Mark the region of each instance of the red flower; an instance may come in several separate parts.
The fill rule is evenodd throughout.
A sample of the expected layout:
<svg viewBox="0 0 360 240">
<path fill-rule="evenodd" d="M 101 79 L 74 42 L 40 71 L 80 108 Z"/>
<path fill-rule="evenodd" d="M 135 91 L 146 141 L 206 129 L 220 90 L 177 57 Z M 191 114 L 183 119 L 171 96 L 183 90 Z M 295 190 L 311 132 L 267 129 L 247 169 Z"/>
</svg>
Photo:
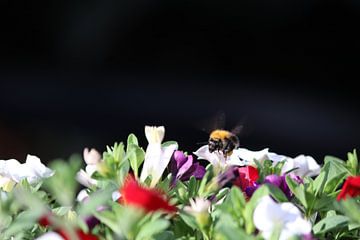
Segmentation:
<svg viewBox="0 0 360 240">
<path fill-rule="evenodd" d="M 352 177 L 354 176 L 349 176 L 345 181 L 340 193 L 337 197 L 337 201 L 340 201 L 341 199 L 345 199 L 344 200 L 348 197 L 355 197 L 360 195 L 360 176 Z"/>
<path fill-rule="evenodd" d="M 250 166 L 244 166 L 246 167 L 241 167 L 237 169 L 239 174 L 239 176 L 234 182 L 234 184 L 238 186 L 245 192 L 248 187 L 254 187 L 256 184 L 257 179 L 258 181 L 259 175 L 257 168 Z"/>
<path fill-rule="evenodd" d="M 151 212 L 159 210 L 163 210 L 167 212 L 174 212 L 177 210 L 175 206 L 170 205 L 168 201 L 164 199 L 161 193 L 155 189 L 151 189 L 145 188 L 139 185 L 137 181 L 132 176 L 128 176 L 123 186 L 120 190 L 121 195 L 121 199 L 119 202 L 124 204 L 142 208 L 147 212 Z"/>
</svg>

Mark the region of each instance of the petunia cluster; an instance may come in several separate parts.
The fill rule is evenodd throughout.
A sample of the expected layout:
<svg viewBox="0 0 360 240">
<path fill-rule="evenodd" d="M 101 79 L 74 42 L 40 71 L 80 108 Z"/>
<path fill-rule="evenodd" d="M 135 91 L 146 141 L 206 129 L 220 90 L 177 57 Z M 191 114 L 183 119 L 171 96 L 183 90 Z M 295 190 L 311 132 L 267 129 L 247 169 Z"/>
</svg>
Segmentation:
<svg viewBox="0 0 360 240">
<path fill-rule="evenodd" d="M 166 141 L 165 126 L 145 126 L 144 133 L 147 145 L 143 148 L 134 134 L 130 134 L 126 140 L 107 147 L 102 153 L 93 148 L 84 148 L 82 155 L 73 155 L 67 160 L 53 160 L 47 166 L 36 156 L 28 155 L 25 162 L 21 163 L 14 159 L 0 161 L 0 239 L 79 240 L 102 240 L 125 239 L 134 240 L 169 239 L 219 240 L 236 239 L 276 239 L 285 240 L 298 239 L 302 240 L 319 239 L 360 239 L 360 166 L 355 150 L 347 154 L 347 159 L 343 160 L 333 156 L 325 156 L 324 161 L 319 161 L 308 155 L 302 154 L 293 157 L 273 152 L 268 148 L 253 151 L 242 146 L 232 150 L 230 155 L 225 155 L 220 151 L 209 151 L 208 144 L 192 150 L 182 149 L 180 144 L 174 141 Z"/>
</svg>

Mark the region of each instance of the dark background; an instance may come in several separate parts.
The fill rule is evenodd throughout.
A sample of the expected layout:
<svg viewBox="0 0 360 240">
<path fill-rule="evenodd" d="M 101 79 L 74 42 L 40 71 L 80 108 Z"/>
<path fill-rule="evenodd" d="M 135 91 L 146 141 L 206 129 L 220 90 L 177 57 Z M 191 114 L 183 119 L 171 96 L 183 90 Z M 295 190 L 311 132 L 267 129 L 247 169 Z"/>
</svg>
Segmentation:
<svg viewBox="0 0 360 240">
<path fill-rule="evenodd" d="M 95 147 L 101 151 L 116 141 L 123 141 L 130 132 L 137 134 L 142 145 L 146 147 L 143 130 L 146 123 L 166 125 L 166 140 L 178 140 L 181 149 L 193 151 L 208 138 L 208 133 L 201 129 L 210 125 L 219 110 L 226 114 L 226 128 L 230 129 L 240 123 L 244 126 L 240 136 L 241 145 L 256 151 L 268 146 L 273 151 L 293 156 L 302 153 L 313 155 L 319 162 L 328 153 L 345 159 L 347 152 L 359 147 L 360 126 L 359 91 L 354 82 L 359 79 L 359 21 L 360 5 L 357 0 L 331 1 L 246 0 L 230 1 L 109 0 L 33 1 L 0 0 L 0 159 L 15 158 L 22 160 L 27 153 L 36 154 L 45 161 L 82 152 L 83 147 Z"/>
</svg>

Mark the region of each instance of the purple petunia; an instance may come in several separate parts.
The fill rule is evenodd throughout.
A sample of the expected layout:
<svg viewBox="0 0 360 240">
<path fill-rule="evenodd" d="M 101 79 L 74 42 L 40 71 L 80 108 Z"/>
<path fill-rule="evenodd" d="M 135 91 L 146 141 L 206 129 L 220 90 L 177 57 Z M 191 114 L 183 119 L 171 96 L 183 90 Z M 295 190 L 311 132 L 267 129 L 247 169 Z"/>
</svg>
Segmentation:
<svg viewBox="0 0 360 240">
<path fill-rule="evenodd" d="M 265 177 L 264 182 L 265 183 L 273 184 L 274 185 L 281 189 L 288 198 L 289 200 L 292 196 L 293 195 L 286 182 L 286 175 L 279 176 L 275 174 L 273 174 Z M 291 174 L 288 174 L 293 180 L 300 184 L 301 183 L 303 183 L 303 181 L 300 177 L 290 173 Z"/>
<path fill-rule="evenodd" d="M 202 178 L 204 176 L 205 172 L 205 167 L 201 166 L 199 162 L 195 162 L 192 155 L 187 156 L 181 151 L 176 150 L 178 151 L 175 151 L 170 161 L 169 165 L 172 176 L 171 185 L 173 186 L 175 185 L 177 180 L 185 181 L 189 180 L 191 176 L 193 176 L 198 179 Z"/>
</svg>

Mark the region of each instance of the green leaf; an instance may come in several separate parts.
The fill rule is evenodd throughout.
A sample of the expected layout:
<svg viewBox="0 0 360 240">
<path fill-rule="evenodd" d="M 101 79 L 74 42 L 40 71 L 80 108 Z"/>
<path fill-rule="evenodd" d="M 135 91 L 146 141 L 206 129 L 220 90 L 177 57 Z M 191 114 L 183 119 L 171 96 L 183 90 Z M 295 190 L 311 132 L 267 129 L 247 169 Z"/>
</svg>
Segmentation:
<svg viewBox="0 0 360 240">
<path fill-rule="evenodd" d="M 129 135 L 127 139 L 127 150 L 125 151 L 128 151 L 129 145 L 134 145 L 138 146 L 138 142 L 137 137 L 133 134 L 132 133 L 130 134 Z"/>
<path fill-rule="evenodd" d="M 154 239 L 159 240 L 171 240 L 175 239 L 174 233 L 170 231 L 164 231 L 164 232 L 154 235 Z"/>
<path fill-rule="evenodd" d="M 108 227 L 115 233 L 119 235 L 123 234 L 122 233 L 121 229 L 119 228 L 117 218 L 115 214 L 111 211 L 104 211 L 100 212 L 95 212 L 94 215 L 99 220 Z"/>
<path fill-rule="evenodd" d="M 345 216 L 341 215 L 333 215 L 335 216 L 330 216 L 325 218 L 321 220 L 315 225 L 313 227 L 314 234 L 318 235 L 319 234 L 325 233 L 334 230 L 338 230 L 347 226 L 349 218 Z"/>
<path fill-rule="evenodd" d="M 189 198 L 192 198 L 196 196 L 197 192 L 197 181 L 194 176 L 191 176 L 190 180 L 189 180 L 187 189 L 189 194 Z"/>
<path fill-rule="evenodd" d="M 31 229 L 37 222 L 39 215 L 39 213 L 37 213 L 31 210 L 27 210 L 18 214 L 14 220 L 11 224 L 4 232 L 2 237 L 5 239 L 9 238 L 17 233 L 27 231 Z"/>
<path fill-rule="evenodd" d="M 356 176 L 359 175 L 360 175 L 360 172 L 358 160 L 356 150 L 354 149 L 352 153 L 348 153 L 347 155 L 348 159 L 346 163 L 347 166 L 352 175 Z"/>
<path fill-rule="evenodd" d="M 148 222 L 141 226 L 139 233 L 137 234 L 135 239 L 138 240 L 152 239 L 150 237 L 156 234 L 160 233 L 164 231 L 168 228 L 170 224 L 167 220 L 163 219 L 158 219 L 154 221 Z"/>
<path fill-rule="evenodd" d="M 70 157 L 68 161 L 59 160 L 55 160 L 50 164 L 50 168 L 54 170 L 55 172 L 54 176 L 45 180 L 44 181 L 44 186 L 56 200 L 60 205 L 67 206 L 72 206 L 75 198 L 76 193 L 78 186 L 78 184 L 75 179 L 76 173 L 79 171 L 81 163 L 82 163 L 80 155 L 75 154 Z"/>
<path fill-rule="evenodd" d="M 256 237 L 246 234 L 244 230 L 235 224 L 235 223 L 232 218 L 229 214 L 223 213 L 218 221 L 215 227 L 215 232 L 214 230 L 215 238 L 215 239 L 228 240 L 233 240 L 244 239 L 251 240 L 256 239 Z"/>
<path fill-rule="evenodd" d="M 287 177 L 286 175 L 286 182 L 288 186 L 292 192 L 295 196 L 305 208 L 308 208 L 308 201 L 307 203 L 305 188 L 303 184 L 299 184 L 296 182 L 288 175 Z"/>
<path fill-rule="evenodd" d="M 60 216 L 63 216 L 67 214 L 68 212 L 72 210 L 72 207 L 60 207 L 52 209 L 52 213 L 53 211 L 56 215 Z"/>
<path fill-rule="evenodd" d="M 195 230 L 195 229 L 199 229 L 198 228 L 195 218 L 192 216 L 183 211 L 179 213 L 179 215 L 182 220 L 191 228 Z"/>
<path fill-rule="evenodd" d="M 77 212 L 79 216 L 84 217 L 92 214 L 98 210 L 96 209 L 100 206 L 104 206 L 112 197 L 112 192 L 117 190 L 111 187 L 106 188 L 108 189 L 100 190 L 91 194 L 90 195 L 88 199 L 84 202 L 79 203 L 79 204 L 76 211 Z"/>
<path fill-rule="evenodd" d="M 162 147 L 166 147 L 172 145 L 174 145 L 174 143 L 177 147 L 178 145 L 179 144 L 175 141 L 167 141 L 163 143 L 162 142 Z"/>
<path fill-rule="evenodd" d="M 145 153 L 143 149 L 134 144 L 130 144 L 129 146 L 128 144 L 128 152 L 127 152 L 130 163 L 130 165 L 133 171 L 136 178 L 138 177 L 138 170 L 140 166 L 143 162 L 145 157 Z"/>
<path fill-rule="evenodd" d="M 323 193 L 330 194 L 334 192 L 342 182 L 345 177 L 349 174 L 349 170 L 345 167 L 345 162 L 335 157 L 331 156 L 326 156 L 324 162 L 325 160 L 325 163 L 320 172 L 319 176 L 315 179 L 314 183 L 315 193 L 317 196 L 323 194 Z"/>
<path fill-rule="evenodd" d="M 355 223 L 360 224 L 360 203 L 357 202 L 356 199 L 352 198 L 348 198 L 345 200 L 343 200 L 339 202 L 336 202 L 336 206 L 338 210 L 339 211 L 346 215 L 351 221 Z"/>
</svg>

